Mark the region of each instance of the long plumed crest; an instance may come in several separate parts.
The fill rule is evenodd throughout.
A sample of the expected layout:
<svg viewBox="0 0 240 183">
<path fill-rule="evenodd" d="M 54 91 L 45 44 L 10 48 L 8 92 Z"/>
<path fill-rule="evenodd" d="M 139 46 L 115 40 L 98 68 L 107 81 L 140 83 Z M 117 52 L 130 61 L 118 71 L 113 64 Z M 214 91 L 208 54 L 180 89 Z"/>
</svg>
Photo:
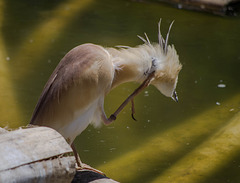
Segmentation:
<svg viewBox="0 0 240 183">
<path fill-rule="evenodd" d="M 151 45 L 150 41 L 146 33 L 144 33 L 144 34 L 149 45 Z"/>
<path fill-rule="evenodd" d="M 160 30 L 161 24 L 161 18 L 160 21 L 158 23 L 158 42 L 164 54 L 167 54 L 168 50 L 168 43 L 170 31 L 174 22 L 175 21 L 172 21 L 169 27 L 166 37 L 166 39 L 164 39 L 161 33 L 161 28 Z M 138 38 L 139 38 L 146 44 L 151 45 L 151 43 L 146 33 L 144 33 L 144 34 L 146 38 L 146 39 L 138 35 L 137 34 Z"/>
<path fill-rule="evenodd" d="M 165 44 L 164 47 L 165 45 L 164 49 L 166 55 L 167 53 L 168 40 L 171 28 L 174 22 L 173 20 L 169 27 L 169 29 L 166 36 Z"/>
<path fill-rule="evenodd" d="M 163 46 L 165 42 L 161 34 L 161 28 L 160 30 L 161 22 L 161 18 L 160 21 L 158 23 L 158 39 L 160 47 L 163 49 Z"/>
<path fill-rule="evenodd" d="M 140 39 L 146 44 L 151 45 L 151 43 L 146 33 L 144 33 L 144 34 L 146 38 L 146 39 L 138 35 L 137 35 L 139 39 Z"/>
</svg>

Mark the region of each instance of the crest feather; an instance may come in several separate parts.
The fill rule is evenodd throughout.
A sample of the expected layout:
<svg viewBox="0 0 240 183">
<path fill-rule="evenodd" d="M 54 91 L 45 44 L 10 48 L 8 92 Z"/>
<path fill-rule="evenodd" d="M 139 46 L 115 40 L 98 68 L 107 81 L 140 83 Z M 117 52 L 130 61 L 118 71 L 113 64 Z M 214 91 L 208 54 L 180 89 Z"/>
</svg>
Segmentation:
<svg viewBox="0 0 240 183">
<path fill-rule="evenodd" d="M 166 39 L 164 39 L 161 33 L 161 20 L 163 19 L 160 19 L 158 23 L 158 43 L 160 47 L 161 48 L 163 53 L 166 55 L 168 51 L 168 43 L 170 32 L 171 29 L 174 22 L 175 21 L 172 21 L 169 27 L 166 37 Z M 150 41 L 146 33 L 144 33 L 145 37 L 144 39 L 142 36 L 137 35 L 139 39 L 140 39 L 146 44 L 150 46 L 152 46 Z"/>
</svg>

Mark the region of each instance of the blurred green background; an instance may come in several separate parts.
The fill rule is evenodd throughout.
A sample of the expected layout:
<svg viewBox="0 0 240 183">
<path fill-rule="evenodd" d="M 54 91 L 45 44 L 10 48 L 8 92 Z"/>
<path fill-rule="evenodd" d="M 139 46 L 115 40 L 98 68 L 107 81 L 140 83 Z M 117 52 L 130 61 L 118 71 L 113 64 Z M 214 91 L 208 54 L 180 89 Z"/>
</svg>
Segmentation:
<svg viewBox="0 0 240 183">
<path fill-rule="evenodd" d="M 60 60 L 69 50 L 78 45 L 89 42 L 108 47 L 119 45 L 135 46 L 143 43 L 135 35 L 142 35 L 146 31 L 151 41 L 157 41 L 157 23 L 162 17 L 162 32 L 165 36 L 170 23 L 175 20 L 170 37 L 170 44 L 174 44 L 184 69 L 180 72 L 177 90 L 179 98 L 179 104 L 165 97 L 152 86 L 148 87 L 135 99 L 137 123 L 132 120 L 130 106 L 127 106 L 112 125 L 96 129 L 90 126 L 76 139 L 76 145 L 82 160 L 84 162 L 103 171 L 112 178 L 122 182 L 214 182 L 218 183 L 233 182 L 240 182 L 240 142 L 238 143 L 240 136 L 240 116 L 238 112 L 240 108 L 240 73 L 240 17 L 222 17 L 196 12 L 176 9 L 161 3 L 151 3 L 125 0 L 99 0 L 51 0 L 31 1 L 1 0 L 0 5 L 0 127 L 16 128 L 27 125 L 42 89 L 48 78 Z M 135 83 L 126 83 L 113 90 L 107 97 L 105 101 L 105 109 L 108 117 L 139 84 Z"/>
</svg>

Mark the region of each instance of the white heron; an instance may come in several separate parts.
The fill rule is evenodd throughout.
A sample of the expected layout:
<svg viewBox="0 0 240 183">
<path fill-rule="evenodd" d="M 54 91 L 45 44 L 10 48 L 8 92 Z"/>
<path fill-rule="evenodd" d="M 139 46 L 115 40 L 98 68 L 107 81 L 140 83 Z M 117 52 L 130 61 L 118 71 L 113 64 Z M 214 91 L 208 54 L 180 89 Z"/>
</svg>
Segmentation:
<svg viewBox="0 0 240 183">
<path fill-rule="evenodd" d="M 101 120 L 104 124 L 108 125 L 114 121 L 117 115 L 127 103 L 132 100 L 139 92 L 150 84 L 154 85 L 161 93 L 168 97 L 172 97 L 176 101 L 178 101 L 175 89 L 178 81 L 178 75 L 182 67 L 175 49 L 173 45 L 168 45 L 169 33 L 171 29 L 173 22 L 170 25 L 165 40 L 161 34 L 160 29 L 161 19 L 158 24 L 158 43 L 151 43 L 145 33 L 145 38 L 138 36 L 145 43 L 136 47 L 131 47 L 121 46 L 117 48 L 107 48 L 97 45 L 89 43 L 78 46 L 69 51 L 62 59 L 57 66 L 50 77 L 45 86 L 36 106 L 31 119 L 30 124 L 50 127 L 58 131 L 67 141 L 73 148 L 76 154 L 73 144 L 74 140 L 90 123 L 97 127 L 101 125 Z M 119 109 L 107 119 L 104 109 L 104 98 L 113 88 L 123 83 L 134 81 L 142 83 L 139 88 L 134 91 L 119 108 Z M 79 167 L 84 167 L 80 160 L 76 159 Z"/>
</svg>

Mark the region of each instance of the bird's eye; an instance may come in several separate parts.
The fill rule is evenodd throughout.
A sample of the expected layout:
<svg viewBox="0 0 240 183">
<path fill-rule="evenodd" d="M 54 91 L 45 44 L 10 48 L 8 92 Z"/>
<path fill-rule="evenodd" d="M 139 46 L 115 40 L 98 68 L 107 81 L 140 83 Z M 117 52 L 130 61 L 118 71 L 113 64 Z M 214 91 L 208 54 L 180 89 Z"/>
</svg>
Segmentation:
<svg viewBox="0 0 240 183">
<path fill-rule="evenodd" d="M 152 67 L 156 67 L 156 58 L 154 57 L 152 57 Z"/>
</svg>

